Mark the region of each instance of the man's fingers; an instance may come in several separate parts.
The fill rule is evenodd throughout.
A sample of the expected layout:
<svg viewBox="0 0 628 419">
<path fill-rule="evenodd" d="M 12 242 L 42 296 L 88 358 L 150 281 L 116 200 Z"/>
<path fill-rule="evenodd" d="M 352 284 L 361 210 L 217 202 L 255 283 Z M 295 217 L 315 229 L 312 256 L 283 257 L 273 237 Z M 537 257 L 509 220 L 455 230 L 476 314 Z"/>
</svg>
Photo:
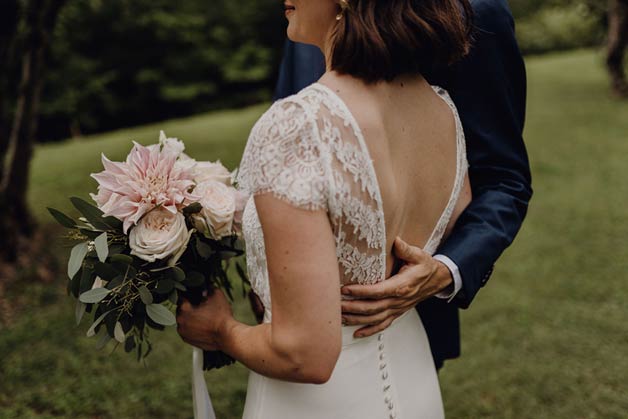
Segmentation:
<svg viewBox="0 0 628 419">
<path fill-rule="evenodd" d="M 354 338 L 363 338 L 371 336 L 376 334 L 384 330 L 390 326 L 394 320 L 399 316 L 396 315 L 387 317 L 384 321 L 375 325 L 365 327 L 357 330 L 354 334 Z"/>
<path fill-rule="evenodd" d="M 392 309 L 398 309 L 401 305 L 399 301 L 391 298 L 385 298 L 387 299 L 375 300 L 345 300 L 341 302 L 341 307 L 343 314 L 364 315 L 374 315 Z"/>
<path fill-rule="evenodd" d="M 396 275 L 388 279 L 375 284 L 365 285 L 355 284 L 343 286 L 341 290 L 342 294 L 354 297 L 368 299 L 379 299 L 396 296 L 396 290 L 401 285 L 400 281 L 404 278 Z"/>
<path fill-rule="evenodd" d="M 396 237 L 393 250 L 395 255 L 400 259 L 407 263 L 419 264 L 423 259 L 423 250 L 418 247 L 412 246 L 405 242 L 400 237 Z"/>
<path fill-rule="evenodd" d="M 357 284 L 344 286 L 341 290 L 342 294 L 358 298 L 365 299 L 404 298 L 411 298 L 416 290 L 415 278 L 417 275 L 414 269 L 406 269 L 389 278 L 376 284 L 368 285 L 361 285 Z"/>
<path fill-rule="evenodd" d="M 373 315 L 363 316 L 359 315 L 343 314 L 342 317 L 343 324 L 347 326 L 365 325 L 376 325 L 381 323 L 393 314 L 391 310 L 386 310 L 379 313 Z"/>
</svg>

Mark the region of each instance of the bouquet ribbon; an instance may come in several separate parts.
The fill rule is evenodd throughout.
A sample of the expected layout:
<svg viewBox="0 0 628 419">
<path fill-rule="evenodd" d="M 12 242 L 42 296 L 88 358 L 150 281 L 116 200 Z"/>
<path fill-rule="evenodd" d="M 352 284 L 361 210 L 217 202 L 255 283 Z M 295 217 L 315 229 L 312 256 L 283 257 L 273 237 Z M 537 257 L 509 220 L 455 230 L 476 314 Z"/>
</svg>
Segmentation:
<svg viewBox="0 0 628 419">
<path fill-rule="evenodd" d="M 194 347 L 192 354 L 192 387 L 193 397 L 194 419 L 216 419 L 216 417 L 206 384 L 203 372 L 203 352 L 201 349 Z"/>
</svg>

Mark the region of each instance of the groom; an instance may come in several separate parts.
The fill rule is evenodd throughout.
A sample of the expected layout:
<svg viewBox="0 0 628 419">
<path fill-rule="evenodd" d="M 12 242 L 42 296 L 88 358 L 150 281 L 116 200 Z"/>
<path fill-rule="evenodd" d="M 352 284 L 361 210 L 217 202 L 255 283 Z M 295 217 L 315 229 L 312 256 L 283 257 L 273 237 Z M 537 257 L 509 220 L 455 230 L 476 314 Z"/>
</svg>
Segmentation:
<svg viewBox="0 0 628 419">
<path fill-rule="evenodd" d="M 432 84 L 447 89 L 459 111 L 466 135 L 470 178 L 474 199 L 458 220 L 452 232 L 433 257 L 397 239 L 395 247 L 396 256 L 405 261 L 409 269 L 376 285 L 351 285 L 343 288 L 343 293 L 361 299 L 343 302 L 343 322 L 349 325 L 365 325 L 355 333 L 365 337 L 383 330 L 397 317 L 413 307 L 418 310 L 428 335 L 435 362 L 438 368 L 442 367 L 444 360 L 460 356 L 459 308 L 468 308 L 478 291 L 490 278 L 495 262 L 514 239 L 523 222 L 532 193 L 529 163 L 522 135 L 524 124 L 526 100 L 526 77 L 524 63 L 515 38 L 513 18 L 506 0 L 472 0 L 475 16 L 474 46 L 469 56 L 453 67 L 435 69 L 424 77 Z M 320 50 L 314 47 L 287 42 L 276 95 L 278 99 L 295 93 L 318 79 L 326 71 Z"/>
</svg>

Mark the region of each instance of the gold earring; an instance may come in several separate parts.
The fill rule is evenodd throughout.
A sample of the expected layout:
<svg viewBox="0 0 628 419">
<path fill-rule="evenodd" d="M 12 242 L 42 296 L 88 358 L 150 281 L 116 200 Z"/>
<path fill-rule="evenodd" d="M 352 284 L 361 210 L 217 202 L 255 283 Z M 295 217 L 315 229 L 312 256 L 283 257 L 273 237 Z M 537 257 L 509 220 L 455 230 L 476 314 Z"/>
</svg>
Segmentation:
<svg viewBox="0 0 628 419">
<path fill-rule="evenodd" d="M 344 16 L 345 11 L 349 8 L 349 5 L 348 0 L 339 0 L 339 5 L 341 10 L 339 14 L 337 14 L 336 19 L 338 21 L 340 21 Z"/>
</svg>

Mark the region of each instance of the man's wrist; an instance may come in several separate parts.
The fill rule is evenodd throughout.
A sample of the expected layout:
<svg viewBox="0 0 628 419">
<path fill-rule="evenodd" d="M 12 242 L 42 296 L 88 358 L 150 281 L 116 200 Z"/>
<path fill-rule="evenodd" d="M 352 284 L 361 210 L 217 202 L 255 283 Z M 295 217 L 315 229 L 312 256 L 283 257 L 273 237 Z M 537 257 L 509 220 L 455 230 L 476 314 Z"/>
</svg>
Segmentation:
<svg viewBox="0 0 628 419">
<path fill-rule="evenodd" d="M 450 282 L 448 286 L 440 292 L 436 294 L 436 297 L 447 300 L 451 302 L 461 289 L 462 287 L 462 279 L 457 265 L 448 257 L 444 255 L 438 254 L 433 257 L 447 269 Z"/>
<path fill-rule="evenodd" d="M 453 277 L 449 269 L 446 264 L 439 260 L 436 260 L 438 265 L 436 273 L 437 278 L 437 282 L 439 285 L 438 293 L 445 293 L 449 294 L 454 291 L 455 286 Z"/>
</svg>

